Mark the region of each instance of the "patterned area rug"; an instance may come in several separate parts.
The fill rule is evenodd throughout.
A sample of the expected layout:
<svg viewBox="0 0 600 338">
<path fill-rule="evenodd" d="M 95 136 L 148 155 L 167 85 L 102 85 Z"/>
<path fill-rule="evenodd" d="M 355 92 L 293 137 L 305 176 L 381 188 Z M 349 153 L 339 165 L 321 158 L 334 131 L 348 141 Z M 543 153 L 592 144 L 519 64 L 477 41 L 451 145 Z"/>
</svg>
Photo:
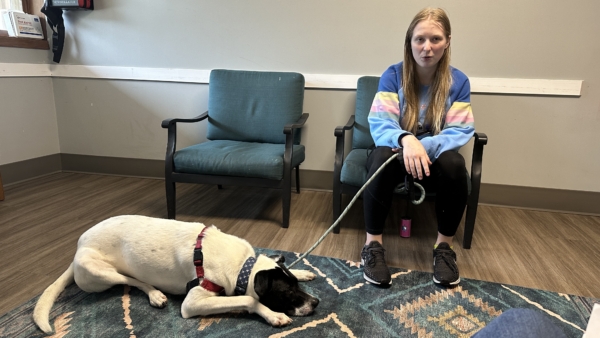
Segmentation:
<svg viewBox="0 0 600 338">
<path fill-rule="evenodd" d="M 600 300 L 494 283 L 465 279 L 457 287 L 447 288 L 435 286 L 429 273 L 392 268 L 393 285 L 384 290 L 364 282 L 359 263 L 318 256 L 309 256 L 292 268 L 312 270 L 318 275 L 316 280 L 302 284 L 304 289 L 321 300 L 314 314 L 308 317 L 294 317 L 291 325 L 281 328 L 272 328 L 258 314 L 234 313 L 201 318 L 183 319 L 179 313 L 183 296 L 169 296 L 167 308 L 157 309 L 150 306 L 146 295 L 137 289 L 126 286 L 117 286 L 105 292 L 92 294 L 81 291 L 75 284 L 65 290 L 54 305 L 50 318 L 56 333 L 54 337 L 249 337 L 469 337 L 506 310 L 512 308 L 531 308 L 545 313 L 570 337 L 581 337 L 586 327 L 593 304 Z M 0 317 L 0 337 L 45 337 L 43 333 L 33 324 L 31 315 L 37 297 Z M 283 253 L 288 264 L 298 259 L 298 254 L 257 248 L 258 253 L 272 254 Z"/>
</svg>

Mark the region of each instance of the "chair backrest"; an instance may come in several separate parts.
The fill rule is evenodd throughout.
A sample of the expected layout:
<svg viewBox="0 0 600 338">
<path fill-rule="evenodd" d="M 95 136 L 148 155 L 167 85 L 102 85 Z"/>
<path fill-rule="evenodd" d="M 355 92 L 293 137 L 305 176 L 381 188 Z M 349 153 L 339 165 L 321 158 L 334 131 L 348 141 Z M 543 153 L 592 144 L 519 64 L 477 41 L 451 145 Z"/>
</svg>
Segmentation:
<svg viewBox="0 0 600 338">
<path fill-rule="evenodd" d="M 358 79 L 356 96 L 355 119 L 355 124 L 352 139 L 352 149 L 366 149 L 374 144 L 370 131 L 368 120 L 368 116 L 375 96 L 377 92 L 380 78 L 373 76 L 364 76 Z"/>
<path fill-rule="evenodd" d="M 210 73 L 208 109 L 209 115 L 207 131 L 207 139 L 212 140 L 229 140 L 266 143 L 285 143 L 285 135 L 282 128 L 287 124 L 297 121 L 302 116 L 305 82 L 304 77 L 301 73 L 285 72 L 269 72 L 247 71 L 215 69 Z M 300 133 L 296 131 L 295 140 L 296 145 L 300 142 Z"/>
</svg>

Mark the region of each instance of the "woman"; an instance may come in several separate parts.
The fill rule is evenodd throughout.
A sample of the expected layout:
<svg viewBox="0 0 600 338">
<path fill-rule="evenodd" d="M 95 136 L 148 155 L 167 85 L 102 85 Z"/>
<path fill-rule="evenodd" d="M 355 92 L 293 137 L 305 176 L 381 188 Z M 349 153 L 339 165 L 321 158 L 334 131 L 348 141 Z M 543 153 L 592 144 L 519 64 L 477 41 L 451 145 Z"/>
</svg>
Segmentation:
<svg viewBox="0 0 600 338">
<path fill-rule="evenodd" d="M 445 12 L 438 8 L 425 8 L 414 17 L 406 33 L 404 53 L 404 61 L 389 67 L 383 74 L 368 119 L 376 148 L 369 155 L 367 165 L 369 179 L 379 167 L 396 152 L 400 152 L 402 161 L 393 161 L 372 181 L 363 194 L 367 239 L 360 256 L 364 267 L 364 278 L 371 283 L 384 285 L 391 284 L 391 276 L 384 259 L 383 236 L 384 223 L 390 208 L 395 187 L 404 180 L 406 174 L 411 175 L 428 191 L 436 191 L 435 207 L 438 225 L 438 237 L 433 249 L 434 265 L 434 282 L 445 285 L 456 285 L 460 280 L 455 254 L 451 245 L 465 208 L 468 194 L 467 175 L 464 159 L 457 150 L 467 143 L 474 134 L 474 123 L 470 103 L 470 83 L 465 74 L 450 66 L 450 51 L 451 29 L 449 20 Z"/>
</svg>

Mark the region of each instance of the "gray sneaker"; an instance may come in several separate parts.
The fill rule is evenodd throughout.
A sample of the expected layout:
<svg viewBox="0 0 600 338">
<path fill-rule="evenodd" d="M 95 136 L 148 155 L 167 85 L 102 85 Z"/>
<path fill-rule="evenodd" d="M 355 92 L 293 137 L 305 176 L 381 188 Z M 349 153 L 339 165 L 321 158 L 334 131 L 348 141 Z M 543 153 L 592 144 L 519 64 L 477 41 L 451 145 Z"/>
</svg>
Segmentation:
<svg viewBox="0 0 600 338">
<path fill-rule="evenodd" d="M 456 254 L 446 242 L 442 242 L 438 244 L 437 248 L 433 250 L 433 268 L 434 272 L 433 277 L 433 281 L 438 284 L 445 285 L 457 285 L 460 281 L 459 273 L 456 261 Z"/>
<path fill-rule="evenodd" d="M 363 277 L 369 282 L 378 285 L 390 285 L 392 282 L 390 272 L 385 262 L 384 254 L 385 250 L 379 242 L 375 241 L 371 241 L 368 245 L 364 246 L 361 253 L 361 262 L 363 266 Z"/>
</svg>

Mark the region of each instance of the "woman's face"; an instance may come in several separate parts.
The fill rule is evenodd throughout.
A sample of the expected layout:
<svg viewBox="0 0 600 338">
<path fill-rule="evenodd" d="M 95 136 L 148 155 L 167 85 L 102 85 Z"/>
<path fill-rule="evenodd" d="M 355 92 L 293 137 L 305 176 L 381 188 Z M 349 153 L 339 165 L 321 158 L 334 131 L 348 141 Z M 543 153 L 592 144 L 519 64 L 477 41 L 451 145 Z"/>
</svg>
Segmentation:
<svg viewBox="0 0 600 338">
<path fill-rule="evenodd" d="M 416 25 L 413 31 L 413 35 L 411 41 L 412 54 L 419 68 L 426 70 L 433 70 L 442 57 L 446 48 L 448 48 L 450 40 L 446 38 L 442 26 L 432 20 L 423 20 Z"/>
</svg>

